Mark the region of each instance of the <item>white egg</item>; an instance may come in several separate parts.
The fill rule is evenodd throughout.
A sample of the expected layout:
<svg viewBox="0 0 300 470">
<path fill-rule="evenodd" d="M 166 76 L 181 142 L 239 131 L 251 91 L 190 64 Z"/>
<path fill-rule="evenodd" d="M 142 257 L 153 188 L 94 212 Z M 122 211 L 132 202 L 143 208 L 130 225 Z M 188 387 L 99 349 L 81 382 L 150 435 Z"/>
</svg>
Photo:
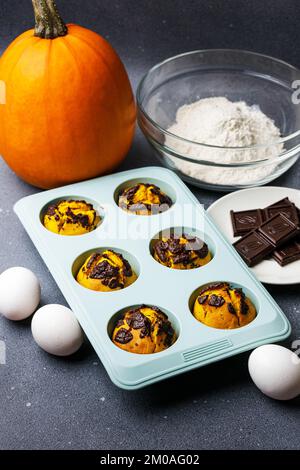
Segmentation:
<svg viewBox="0 0 300 470">
<path fill-rule="evenodd" d="M 64 306 L 55 304 L 52 304 L 41 307 L 35 314 L 32 320 L 31 327 L 33 336 L 36 342 L 42 349 L 51 354 L 59 356 L 67 356 L 76 352 L 81 346 L 83 342 L 83 332 L 73 312 L 68 308 Z"/>
<path fill-rule="evenodd" d="M 40 285 L 38 279 L 32 271 L 23 267 L 13 267 L 3 272 L 0 276 L 0 313 L 8 319 L 10 320 L 19 321 L 27 318 L 34 313 L 40 301 Z"/>
<path fill-rule="evenodd" d="M 274 399 L 281 400 L 290 400 L 300 395 L 300 359 L 296 354 L 288 349 L 278 345 L 269 344 L 259 347 L 252 352 L 249 358 L 248 366 L 250 375 L 256 386 L 266 395 Z"/>
</svg>

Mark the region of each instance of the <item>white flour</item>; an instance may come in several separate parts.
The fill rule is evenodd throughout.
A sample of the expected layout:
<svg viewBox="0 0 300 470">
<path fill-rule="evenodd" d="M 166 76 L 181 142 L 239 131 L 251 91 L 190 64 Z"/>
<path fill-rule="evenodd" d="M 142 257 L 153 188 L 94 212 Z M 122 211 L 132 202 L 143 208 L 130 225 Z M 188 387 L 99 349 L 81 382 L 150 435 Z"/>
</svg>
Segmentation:
<svg viewBox="0 0 300 470">
<path fill-rule="evenodd" d="M 273 142 L 277 142 L 280 137 L 280 130 L 275 126 L 274 122 L 261 111 L 258 106 L 249 106 L 244 102 L 231 102 L 226 97 L 205 98 L 189 105 L 182 106 L 177 112 L 176 121 L 168 130 L 172 133 L 192 141 L 222 147 L 241 147 L 268 144 L 268 146 L 260 149 L 223 149 L 204 147 L 173 139 L 169 135 L 166 139 L 166 145 L 182 154 L 196 159 L 223 163 L 248 162 L 264 159 L 274 159 L 283 149 L 283 144 L 269 145 Z M 242 169 L 218 167 L 209 167 L 180 160 L 178 158 L 170 157 L 174 162 L 177 168 L 187 175 L 208 183 L 223 185 L 232 185 L 254 183 L 273 173 L 277 164 L 271 163 L 266 166 L 253 168 L 246 167 Z"/>
</svg>

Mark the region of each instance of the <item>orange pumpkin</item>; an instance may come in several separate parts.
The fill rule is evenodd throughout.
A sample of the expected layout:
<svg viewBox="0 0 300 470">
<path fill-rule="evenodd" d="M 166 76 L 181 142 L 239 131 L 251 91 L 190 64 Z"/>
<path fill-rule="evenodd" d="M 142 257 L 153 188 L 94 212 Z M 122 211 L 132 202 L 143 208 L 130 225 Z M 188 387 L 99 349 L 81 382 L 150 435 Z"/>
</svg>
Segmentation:
<svg viewBox="0 0 300 470">
<path fill-rule="evenodd" d="M 131 145 L 135 129 L 136 109 L 130 83 L 124 67 L 118 56 L 109 43 L 96 33 L 77 25 L 65 25 L 58 13 L 53 0 L 33 0 L 36 20 L 35 29 L 27 31 L 16 39 L 7 49 L 0 60 L 0 79 L 6 86 L 6 104 L 0 104 L 0 153 L 16 174 L 29 183 L 42 188 L 50 188 L 94 177 L 111 171 L 123 160 Z"/>
</svg>

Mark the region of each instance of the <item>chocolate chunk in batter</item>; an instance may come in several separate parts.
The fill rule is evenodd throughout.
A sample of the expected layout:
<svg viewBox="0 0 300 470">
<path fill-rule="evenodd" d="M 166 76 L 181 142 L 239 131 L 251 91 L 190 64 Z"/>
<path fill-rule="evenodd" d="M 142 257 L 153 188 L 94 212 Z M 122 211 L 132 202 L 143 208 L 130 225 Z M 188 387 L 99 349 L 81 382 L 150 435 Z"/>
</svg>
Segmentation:
<svg viewBox="0 0 300 470">
<path fill-rule="evenodd" d="M 233 307 L 232 303 L 228 303 L 228 309 L 229 313 L 234 314 L 232 315 L 236 315 L 236 312 L 234 306 Z"/>
<path fill-rule="evenodd" d="M 199 304 L 202 305 L 205 303 L 208 298 L 208 295 L 202 295 L 204 296 L 199 296 L 198 299 L 197 298 Z"/>
<path fill-rule="evenodd" d="M 58 205 L 52 205 L 48 207 L 46 214 L 50 216 L 54 216 L 56 214 L 57 206 Z"/>
<path fill-rule="evenodd" d="M 229 286 L 229 284 L 224 282 L 219 282 L 221 283 L 213 283 L 208 285 L 202 289 L 199 293 L 200 296 L 210 290 L 226 288 L 230 287 Z"/>
<path fill-rule="evenodd" d="M 115 339 L 115 341 L 121 344 L 126 344 L 130 342 L 133 338 L 133 337 L 132 333 L 124 328 L 121 328 L 117 333 L 114 339 Z"/>
<path fill-rule="evenodd" d="M 127 324 L 134 329 L 140 329 L 144 327 L 147 321 L 148 320 L 145 315 L 144 315 L 138 310 L 139 311 L 135 310 L 131 312 L 129 312 L 130 317 L 128 318 L 127 319 Z"/>
<path fill-rule="evenodd" d="M 114 266 L 113 266 L 107 261 L 105 260 L 100 263 L 95 265 L 92 270 L 89 277 L 93 279 L 110 279 L 113 277 L 117 277 L 119 272 L 118 268 Z"/>
<path fill-rule="evenodd" d="M 217 307 L 221 307 L 225 302 L 224 298 L 220 296 L 213 294 L 210 298 L 208 303 L 210 306 Z"/>
<path fill-rule="evenodd" d="M 131 267 L 128 261 L 121 255 L 123 254 L 119 254 L 119 256 L 122 261 L 124 265 L 124 269 L 123 270 L 125 276 L 128 277 L 132 276 L 133 272 Z"/>
<path fill-rule="evenodd" d="M 245 315 L 248 313 L 249 307 L 244 298 L 242 298 L 241 301 L 241 312 L 244 316 Z"/>
</svg>

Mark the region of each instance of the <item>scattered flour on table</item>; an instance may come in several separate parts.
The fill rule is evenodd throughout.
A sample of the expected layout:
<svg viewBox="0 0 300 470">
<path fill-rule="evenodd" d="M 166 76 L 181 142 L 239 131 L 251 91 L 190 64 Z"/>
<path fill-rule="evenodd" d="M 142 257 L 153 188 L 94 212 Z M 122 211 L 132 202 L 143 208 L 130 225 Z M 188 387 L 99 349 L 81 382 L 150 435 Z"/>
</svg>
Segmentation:
<svg viewBox="0 0 300 470">
<path fill-rule="evenodd" d="M 175 140 L 170 136 L 166 136 L 166 145 L 184 155 L 192 157 L 198 160 L 202 160 L 225 163 L 249 162 L 264 159 L 272 159 L 280 154 L 283 149 L 283 144 L 269 145 L 273 142 L 277 142 L 281 135 L 273 120 L 267 116 L 256 106 L 249 106 L 244 102 L 232 102 L 223 96 L 202 99 L 189 105 L 184 105 L 178 109 L 175 122 L 168 130 L 172 133 L 189 140 L 199 143 L 221 147 L 248 147 L 256 145 L 268 145 L 267 147 L 252 149 L 222 149 L 197 146 L 183 141 Z M 239 168 L 209 167 L 180 160 L 170 156 L 177 168 L 187 175 L 208 183 L 224 185 L 246 184 L 260 180 L 274 172 L 277 165 L 272 163 L 266 166 L 253 168 Z"/>
</svg>

